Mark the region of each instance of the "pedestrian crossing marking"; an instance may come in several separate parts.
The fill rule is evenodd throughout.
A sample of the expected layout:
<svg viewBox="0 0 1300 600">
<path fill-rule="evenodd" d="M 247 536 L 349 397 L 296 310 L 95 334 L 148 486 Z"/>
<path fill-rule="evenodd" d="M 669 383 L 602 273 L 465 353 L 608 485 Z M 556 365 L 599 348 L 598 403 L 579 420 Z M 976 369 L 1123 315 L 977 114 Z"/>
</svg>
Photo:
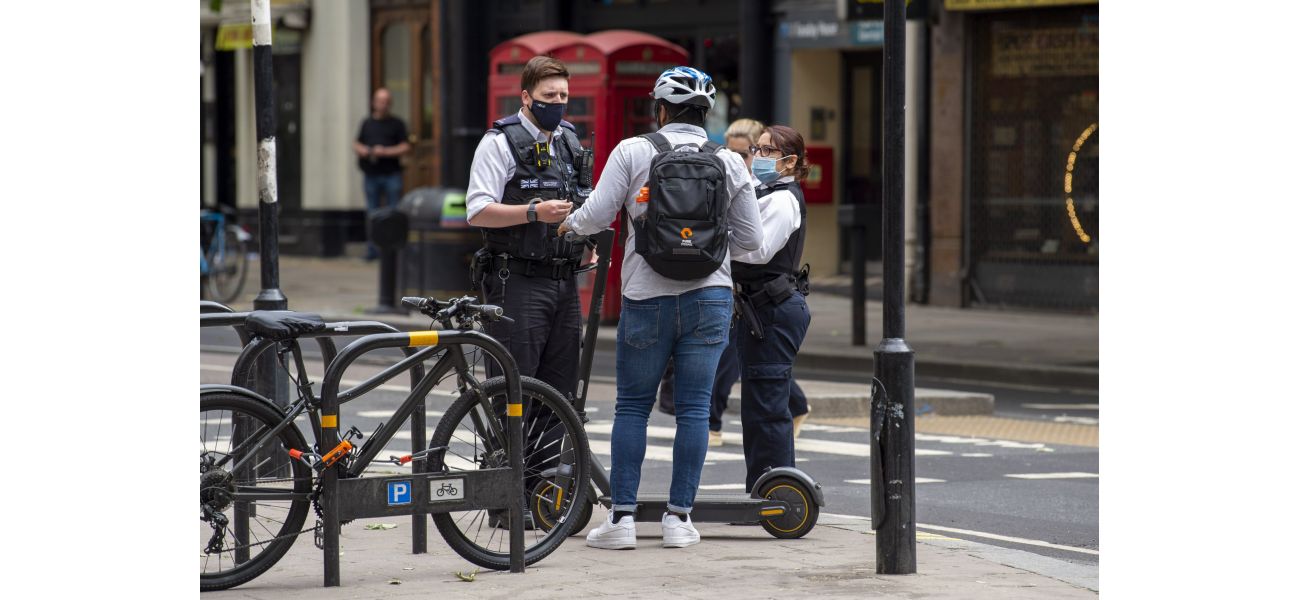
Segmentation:
<svg viewBox="0 0 1300 600">
<path fill-rule="evenodd" d="M 726 484 L 703 484 L 699 486 L 699 490 L 744 490 L 744 483 L 728 483 Z"/>
<path fill-rule="evenodd" d="M 917 477 L 914 482 L 918 484 L 925 483 L 943 483 L 947 480 Z M 843 482 L 848 483 L 866 485 L 870 485 L 870 479 L 850 479 Z"/>
<path fill-rule="evenodd" d="M 866 457 L 870 455 L 870 444 L 827 440 L 820 440 L 801 437 L 795 440 L 795 451 L 857 457 Z M 647 436 L 651 438 L 671 440 L 675 438 L 675 427 L 655 426 L 647 426 Z M 613 424 L 608 421 L 593 421 L 587 425 L 586 431 L 590 434 L 612 434 Z M 742 433 L 723 433 L 724 444 L 729 444 L 739 448 L 743 439 Z M 916 448 L 916 456 L 948 456 L 954 454 L 950 451 Z"/>
<path fill-rule="evenodd" d="M 660 446 L 647 444 L 646 449 L 645 459 L 664 462 L 673 462 L 673 448 L 669 446 Z M 707 455 L 708 461 L 744 461 L 744 456 L 740 454 L 719 451 L 709 448 Z M 588 441 L 592 452 L 603 456 L 611 456 L 611 442 L 604 440 L 593 440 Z"/>
<path fill-rule="evenodd" d="M 1095 473 L 1075 472 L 1059 472 L 1057 473 L 1036 473 L 1014 474 L 1006 474 L 1005 477 L 1033 480 L 1048 479 L 1070 479 L 1093 478 L 1099 478 L 1099 474 Z"/>
</svg>

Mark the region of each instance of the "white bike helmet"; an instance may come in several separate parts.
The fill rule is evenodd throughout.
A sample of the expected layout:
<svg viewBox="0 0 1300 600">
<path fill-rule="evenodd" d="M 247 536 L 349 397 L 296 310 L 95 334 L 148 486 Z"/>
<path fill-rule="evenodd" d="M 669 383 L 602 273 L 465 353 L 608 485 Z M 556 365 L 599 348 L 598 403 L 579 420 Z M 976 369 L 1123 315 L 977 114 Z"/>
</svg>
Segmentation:
<svg viewBox="0 0 1300 600">
<path fill-rule="evenodd" d="M 699 70 L 684 66 L 678 66 L 665 71 L 658 78 L 653 89 L 652 96 L 656 99 L 660 99 L 672 104 L 687 104 L 709 109 L 713 108 L 715 101 L 716 91 L 710 76 Z"/>
</svg>

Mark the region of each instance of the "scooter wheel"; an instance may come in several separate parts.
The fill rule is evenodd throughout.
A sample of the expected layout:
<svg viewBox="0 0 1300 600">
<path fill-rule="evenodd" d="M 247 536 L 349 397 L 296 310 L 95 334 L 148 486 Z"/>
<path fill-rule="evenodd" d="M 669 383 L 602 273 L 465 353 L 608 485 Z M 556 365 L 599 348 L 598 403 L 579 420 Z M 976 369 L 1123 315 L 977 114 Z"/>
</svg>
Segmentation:
<svg viewBox="0 0 1300 600">
<path fill-rule="evenodd" d="M 772 536 L 783 539 L 794 539 L 802 537 L 812 530 L 818 520 L 819 508 L 813 499 L 813 495 L 803 482 L 789 477 L 777 477 L 765 483 L 759 491 L 758 497 L 785 502 L 791 509 L 782 516 L 761 520 L 761 525 Z"/>
<path fill-rule="evenodd" d="M 534 523 L 538 524 L 544 531 L 550 531 L 556 524 L 557 512 L 555 507 L 557 494 L 561 490 L 548 479 L 541 479 L 534 487 L 531 494 L 529 508 L 532 513 Z M 571 531 L 570 536 L 578 535 L 584 532 L 593 512 L 592 504 L 585 501 L 572 516 L 577 522 Z"/>
</svg>

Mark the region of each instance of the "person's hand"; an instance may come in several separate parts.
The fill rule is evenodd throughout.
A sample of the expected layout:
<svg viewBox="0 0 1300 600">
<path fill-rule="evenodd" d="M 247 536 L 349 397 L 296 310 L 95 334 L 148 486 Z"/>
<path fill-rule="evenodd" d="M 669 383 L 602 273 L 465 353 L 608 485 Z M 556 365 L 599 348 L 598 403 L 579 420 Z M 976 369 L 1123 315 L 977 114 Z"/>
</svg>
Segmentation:
<svg viewBox="0 0 1300 600">
<path fill-rule="evenodd" d="M 538 220 L 546 223 L 558 223 L 564 220 L 568 216 L 572 206 L 570 202 L 563 200 L 548 200 L 540 203 L 536 206 L 536 211 Z"/>
<path fill-rule="evenodd" d="M 557 236 L 562 238 L 571 230 L 569 227 L 567 222 L 562 222 L 559 226 L 557 230 Z"/>
</svg>

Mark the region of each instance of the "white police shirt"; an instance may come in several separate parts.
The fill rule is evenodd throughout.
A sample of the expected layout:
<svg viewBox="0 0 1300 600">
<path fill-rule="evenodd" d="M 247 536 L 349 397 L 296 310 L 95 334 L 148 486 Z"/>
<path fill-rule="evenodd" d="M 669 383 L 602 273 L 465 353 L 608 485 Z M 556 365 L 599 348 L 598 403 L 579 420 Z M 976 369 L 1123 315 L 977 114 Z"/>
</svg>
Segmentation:
<svg viewBox="0 0 1300 600">
<path fill-rule="evenodd" d="M 759 249 L 734 255 L 733 260 L 750 264 L 766 264 L 787 244 L 789 239 L 801 226 L 801 220 L 798 201 L 792 192 L 787 189 L 775 191 L 757 199 L 762 224 L 763 238 Z M 793 176 L 786 176 L 778 179 L 772 185 L 783 183 L 795 185 Z M 760 187 L 770 187 L 767 183 Z"/>
<path fill-rule="evenodd" d="M 635 250 L 635 230 L 629 229 L 622 271 L 622 295 L 633 300 L 642 300 L 659 296 L 678 295 L 700 288 L 719 286 L 730 288 L 732 284 L 730 258 L 732 254 L 759 250 L 763 235 L 757 202 L 748 170 L 739 155 L 723 147 L 718 151 L 726 167 L 727 188 L 730 198 L 728 214 L 729 232 L 728 254 L 717 271 L 702 279 L 685 281 L 670 279 L 654 271 Z M 581 235 L 592 235 L 608 228 L 616 217 L 620 208 L 625 208 L 633 219 L 645 213 L 646 205 L 635 202 L 641 187 L 647 186 L 650 163 L 657 150 L 650 141 L 638 136 L 622 140 L 612 152 L 592 193 L 584 205 L 565 220 L 569 228 Z M 688 143 L 702 145 L 708 140 L 703 127 L 671 123 L 658 130 L 675 146 Z"/>
<path fill-rule="evenodd" d="M 515 174 L 516 164 L 515 154 L 509 144 L 508 137 L 498 130 L 490 129 L 481 140 L 475 151 L 466 196 L 466 207 L 467 219 L 471 220 L 489 204 L 500 202 L 506 185 Z M 552 156 L 555 155 L 552 141 L 547 139 L 547 134 L 534 125 L 521 109 L 518 113 L 521 123 L 528 133 L 538 142 L 546 142 Z"/>
</svg>

